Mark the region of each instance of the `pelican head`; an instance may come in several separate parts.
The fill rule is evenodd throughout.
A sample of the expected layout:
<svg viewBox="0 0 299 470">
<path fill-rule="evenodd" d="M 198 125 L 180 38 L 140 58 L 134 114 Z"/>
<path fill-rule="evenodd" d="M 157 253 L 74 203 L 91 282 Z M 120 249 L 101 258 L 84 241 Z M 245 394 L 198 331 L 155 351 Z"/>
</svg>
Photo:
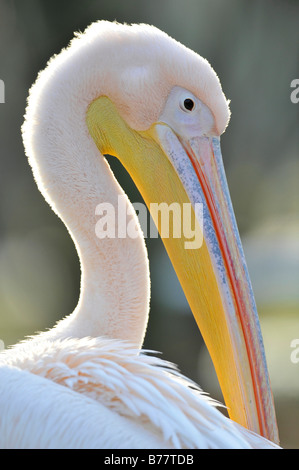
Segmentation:
<svg viewBox="0 0 299 470">
<path fill-rule="evenodd" d="M 51 61 L 31 91 L 23 133 L 26 150 L 40 189 L 52 206 L 68 226 L 77 246 L 80 258 L 88 239 L 95 236 L 94 231 L 87 236 L 85 228 L 88 218 L 90 228 L 94 226 L 94 204 L 90 213 L 83 208 L 83 197 L 96 203 L 99 193 L 103 201 L 108 190 L 102 181 L 97 195 L 94 190 L 97 178 L 108 171 L 103 155 L 110 154 L 117 157 L 130 174 L 149 208 L 154 203 L 183 204 L 190 204 L 192 217 L 201 237 L 200 246 L 191 246 L 185 236 L 161 236 L 167 251 L 213 361 L 230 417 L 242 425 L 274 441 L 278 441 L 274 408 L 256 306 L 226 181 L 220 149 L 220 136 L 226 128 L 230 115 L 229 106 L 216 73 L 207 61 L 153 26 L 141 25 L 123 25 L 101 21 L 92 25 L 83 33 L 74 38 L 69 47 Z M 142 342 L 145 323 L 135 337 Z M 202 207 L 203 224 L 200 223 L 197 207 Z M 161 219 L 153 214 L 156 224 L 161 232 Z M 85 178 L 87 171 L 93 176 L 89 181 Z M 93 266 L 94 260 L 89 260 L 89 266 Z M 180 223 L 174 217 L 173 224 Z"/>
</svg>

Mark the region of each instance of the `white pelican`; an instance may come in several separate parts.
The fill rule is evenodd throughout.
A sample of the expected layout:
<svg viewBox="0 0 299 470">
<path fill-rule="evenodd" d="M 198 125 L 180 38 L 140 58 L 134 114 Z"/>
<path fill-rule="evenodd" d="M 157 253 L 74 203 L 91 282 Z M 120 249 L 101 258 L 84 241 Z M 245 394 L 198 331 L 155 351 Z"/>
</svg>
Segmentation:
<svg viewBox="0 0 299 470">
<path fill-rule="evenodd" d="M 68 228 L 78 251 L 82 273 L 80 300 L 75 311 L 52 328 L 1 353 L 0 364 L 0 446 L 16 448 L 178 448 L 275 447 L 270 441 L 278 442 L 275 414 L 255 304 L 222 166 L 219 139 L 229 120 L 229 107 L 216 74 L 207 61 L 154 27 L 145 25 L 124 25 L 99 20 L 72 40 L 70 46 L 50 61 L 31 89 L 22 132 L 27 155 L 40 191 Z M 135 220 L 137 237 L 109 238 L 100 239 L 95 235 L 96 206 L 107 201 L 117 207 L 118 197 L 124 195 L 104 157 L 106 153 L 117 156 L 132 177 L 149 207 L 154 203 L 203 203 L 203 243 L 199 249 L 187 249 L 184 237 L 164 236 L 164 243 L 213 360 L 231 419 L 224 417 L 211 399 L 207 398 L 197 386 L 181 376 L 167 363 L 141 351 L 148 318 L 149 292 L 149 272 L 144 240 L 137 220 L 126 198 L 126 209 Z"/>
</svg>

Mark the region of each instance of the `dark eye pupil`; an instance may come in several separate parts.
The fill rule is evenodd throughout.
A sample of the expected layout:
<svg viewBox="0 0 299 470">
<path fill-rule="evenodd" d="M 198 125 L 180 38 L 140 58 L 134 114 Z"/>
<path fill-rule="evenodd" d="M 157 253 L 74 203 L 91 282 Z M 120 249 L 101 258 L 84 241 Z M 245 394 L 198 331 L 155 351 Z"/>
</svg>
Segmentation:
<svg viewBox="0 0 299 470">
<path fill-rule="evenodd" d="M 191 111 L 194 107 L 194 103 L 192 99 L 185 99 L 184 101 L 184 105 L 185 109 Z"/>
</svg>

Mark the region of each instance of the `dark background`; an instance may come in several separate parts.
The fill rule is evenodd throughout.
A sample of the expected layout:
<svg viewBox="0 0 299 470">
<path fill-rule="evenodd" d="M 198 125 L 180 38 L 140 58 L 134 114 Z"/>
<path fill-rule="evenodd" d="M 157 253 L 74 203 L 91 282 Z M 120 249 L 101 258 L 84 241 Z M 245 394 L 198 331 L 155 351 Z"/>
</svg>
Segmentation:
<svg viewBox="0 0 299 470">
<path fill-rule="evenodd" d="M 140 22 L 153 24 L 208 59 L 219 76 L 226 95 L 231 101 L 232 119 L 222 139 L 222 151 L 232 198 L 259 310 L 276 406 L 282 446 L 299 448 L 299 365 L 291 362 L 291 341 L 299 336 L 299 142 L 298 119 L 299 105 L 290 101 L 291 81 L 299 76 L 299 4 L 297 0 L 201 0 L 140 0 L 136 1 L 106 0 L 71 1 L 67 0 L 0 0 L 0 78 L 5 84 L 5 103 L 0 105 L 0 336 L 6 347 L 39 330 L 52 327 L 55 322 L 73 310 L 78 300 L 80 273 L 76 252 L 64 226 L 52 212 L 38 191 L 24 154 L 20 131 L 29 88 L 50 57 L 67 45 L 74 31 L 83 31 L 88 24 L 99 19 L 131 23 Z M 163 352 L 163 357 L 178 364 L 183 372 L 194 379 L 213 396 L 221 399 L 211 363 L 160 239 L 147 241 L 150 260 L 152 283 L 151 313 L 145 347 Z M 133 203 L 141 200 L 138 192 L 119 164 L 111 160 L 115 172 Z"/>
</svg>

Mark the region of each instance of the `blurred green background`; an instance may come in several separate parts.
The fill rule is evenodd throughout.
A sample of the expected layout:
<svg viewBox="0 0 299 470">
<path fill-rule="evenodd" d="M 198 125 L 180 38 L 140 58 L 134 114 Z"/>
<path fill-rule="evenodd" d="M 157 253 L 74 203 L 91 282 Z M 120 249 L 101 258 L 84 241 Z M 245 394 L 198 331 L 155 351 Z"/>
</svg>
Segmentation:
<svg viewBox="0 0 299 470">
<path fill-rule="evenodd" d="M 299 135 L 298 122 L 299 104 L 292 104 L 290 82 L 299 76 L 299 0 L 140 0 L 136 1 L 106 0 L 71 1 L 67 0 L 0 0 L 0 77 L 5 83 L 5 104 L 0 104 L 0 143 L 1 161 L 0 186 L 0 339 L 8 346 L 37 331 L 52 327 L 56 321 L 72 311 L 78 301 L 80 274 L 76 252 L 64 226 L 52 212 L 38 191 L 24 154 L 20 131 L 29 88 L 50 57 L 67 45 L 74 31 L 83 31 L 88 24 L 99 19 L 131 23 L 140 22 L 153 24 L 208 59 L 218 74 L 227 97 L 231 100 L 232 119 L 222 139 L 222 151 L 232 198 L 259 310 L 276 406 L 282 446 L 299 448 L 299 365 L 291 362 L 291 341 L 299 336 Z M 194 379 L 214 397 L 221 399 L 213 368 L 180 287 L 160 240 L 148 240 L 152 285 L 151 313 L 145 347 L 163 352 L 163 357 L 178 364 L 183 372 Z M 119 164 L 110 160 L 116 174 L 133 203 L 142 200 L 134 186 Z"/>
</svg>

